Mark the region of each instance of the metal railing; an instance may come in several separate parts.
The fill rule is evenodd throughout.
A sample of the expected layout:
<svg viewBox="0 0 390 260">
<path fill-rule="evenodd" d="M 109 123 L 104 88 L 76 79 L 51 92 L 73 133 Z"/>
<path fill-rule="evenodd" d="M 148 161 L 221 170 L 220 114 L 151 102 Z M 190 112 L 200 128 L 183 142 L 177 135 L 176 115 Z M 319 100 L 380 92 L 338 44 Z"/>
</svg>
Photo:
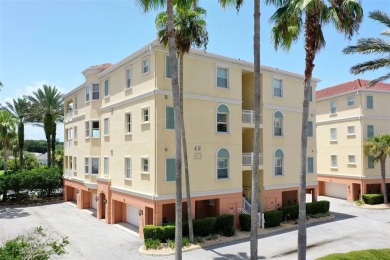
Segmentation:
<svg viewBox="0 0 390 260">
<path fill-rule="evenodd" d="M 242 110 L 242 122 L 245 123 L 254 124 L 255 122 L 255 112 L 252 110 Z M 262 124 L 262 114 L 260 114 L 260 124 Z"/>
<path fill-rule="evenodd" d="M 253 152 L 249 153 L 243 153 L 242 156 L 242 165 L 245 166 L 251 166 L 253 163 Z M 262 153 L 259 153 L 259 165 L 263 165 L 263 157 Z"/>
<path fill-rule="evenodd" d="M 243 213 L 250 214 L 251 210 L 251 204 L 247 201 L 245 197 L 243 197 Z"/>
</svg>

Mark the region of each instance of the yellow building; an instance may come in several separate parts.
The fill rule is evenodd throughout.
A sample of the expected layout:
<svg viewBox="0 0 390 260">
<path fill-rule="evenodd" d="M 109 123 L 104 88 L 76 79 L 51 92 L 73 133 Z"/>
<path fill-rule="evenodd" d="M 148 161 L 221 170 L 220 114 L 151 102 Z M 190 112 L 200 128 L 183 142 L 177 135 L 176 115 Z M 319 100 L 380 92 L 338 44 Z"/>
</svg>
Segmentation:
<svg viewBox="0 0 390 260">
<path fill-rule="evenodd" d="M 369 81 L 359 79 L 354 81 L 345 83 L 317 91 L 316 95 L 317 101 L 317 144 L 319 194 L 342 198 L 352 201 L 359 199 L 361 194 L 372 193 L 381 193 L 381 180 L 380 165 L 373 162 L 373 156 L 365 155 L 363 151 L 363 143 L 369 138 L 375 135 L 390 133 L 390 111 L 389 107 L 390 97 L 390 84 L 379 83 L 372 87 L 368 86 Z M 386 171 L 390 173 L 390 164 L 387 164 Z M 390 192 L 390 187 L 388 183 L 387 191 Z M 389 184 L 390 179 L 386 178 Z"/>
<path fill-rule="evenodd" d="M 106 223 L 128 222 L 138 227 L 142 237 L 142 226 L 148 224 L 160 225 L 164 222 L 174 223 L 175 161 L 173 106 L 168 51 L 155 41 L 115 64 L 105 64 L 89 67 L 82 72 L 86 82 L 65 95 L 65 126 L 64 191 L 65 201 L 76 201 L 79 208 L 96 208 L 98 219 L 105 219 Z M 193 218 L 199 218 L 229 213 L 235 215 L 238 224 L 238 214 L 243 205 L 243 197 L 250 201 L 252 152 L 254 127 L 253 74 L 253 64 L 248 62 L 194 50 L 184 57 L 184 114 L 187 136 Z M 300 162 L 300 136 L 303 93 L 303 76 L 273 68 L 261 66 L 262 96 L 261 155 L 259 199 L 262 211 L 275 209 L 283 205 L 297 203 Z M 308 190 L 316 200 L 317 179 L 315 165 L 315 102 L 311 102 L 309 120 L 308 179 Z M 183 217 L 186 218 L 186 207 L 183 208 Z M 319 81 L 315 78 L 313 87 Z"/>
</svg>

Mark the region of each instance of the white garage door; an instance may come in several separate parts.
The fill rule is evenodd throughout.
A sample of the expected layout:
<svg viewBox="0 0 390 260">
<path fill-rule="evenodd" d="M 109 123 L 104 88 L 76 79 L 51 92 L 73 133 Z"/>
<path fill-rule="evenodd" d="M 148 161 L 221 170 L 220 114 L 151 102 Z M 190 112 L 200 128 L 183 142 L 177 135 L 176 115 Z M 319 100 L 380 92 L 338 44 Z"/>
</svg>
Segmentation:
<svg viewBox="0 0 390 260">
<path fill-rule="evenodd" d="M 138 214 L 139 209 L 133 206 L 129 205 L 127 205 L 126 210 L 126 222 L 127 222 L 138 227 L 139 225 L 139 212 Z"/>
<path fill-rule="evenodd" d="M 92 203 L 92 207 L 93 209 L 97 209 L 97 203 L 96 199 L 95 199 L 97 194 L 96 193 L 92 193 L 92 199 L 91 197 Z"/>
<path fill-rule="evenodd" d="M 327 182 L 326 181 L 325 186 L 326 195 L 329 196 L 338 198 L 347 199 L 347 185 L 345 184 L 334 183 L 330 182 Z"/>
</svg>

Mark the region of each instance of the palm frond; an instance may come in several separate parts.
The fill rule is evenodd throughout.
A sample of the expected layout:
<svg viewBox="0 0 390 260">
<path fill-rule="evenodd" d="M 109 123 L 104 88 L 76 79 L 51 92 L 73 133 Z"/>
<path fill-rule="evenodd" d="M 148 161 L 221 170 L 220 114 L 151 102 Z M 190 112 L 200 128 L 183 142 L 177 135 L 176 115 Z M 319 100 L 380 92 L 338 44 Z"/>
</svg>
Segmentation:
<svg viewBox="0 0 390 260">
<path fill-rule="evenodd" d="M 361 63 L 358 64 L 351 67 L 350 72 L 355 75 L 366 72 L 367 71 L 371 71 L 376 70 L 380 68 L 390 68 L 390 58 L 379 58 L 381 59 L 377 59 L 368 61 Z"/>
<path fill-rule="evenodd" d="M 390 16 L 388 15 L 384 12 L 380 10 L 375 10 L 377 11 L 370 12 L 369 15 L 370 18 L 379 22 L 385 25 L 390 28 Z"/>
<path fill-rule="evenodd" d="M 344 54 L 351 54 L 355 53 L 366 54 L 371 54 L 375 53 L 380 54 L 385 54 L 390 53 L 390 41 L 378 38 L 363 38 L 358 40 L 357 45 L 353 46 L 347 46 L 343 51 Z"/>
</svg>

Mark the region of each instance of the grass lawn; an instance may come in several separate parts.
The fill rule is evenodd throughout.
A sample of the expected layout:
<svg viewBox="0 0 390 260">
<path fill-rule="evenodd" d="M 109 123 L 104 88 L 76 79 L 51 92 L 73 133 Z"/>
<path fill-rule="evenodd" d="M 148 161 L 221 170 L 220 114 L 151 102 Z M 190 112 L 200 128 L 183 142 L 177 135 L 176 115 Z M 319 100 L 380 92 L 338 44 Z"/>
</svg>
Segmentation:
<svg viewBox="0 0 390 260">
<path fill-rule="evenodd" d="M 332 254 L 324 257 L 319 258 L 316 260 L 353 260 L 357 259 L 362 260 L 390 260 L 390 248 L 388 249 L 374 249 L 358 251 L 353 251 L 345 254 L 341 253 Z"/>
</svg>

